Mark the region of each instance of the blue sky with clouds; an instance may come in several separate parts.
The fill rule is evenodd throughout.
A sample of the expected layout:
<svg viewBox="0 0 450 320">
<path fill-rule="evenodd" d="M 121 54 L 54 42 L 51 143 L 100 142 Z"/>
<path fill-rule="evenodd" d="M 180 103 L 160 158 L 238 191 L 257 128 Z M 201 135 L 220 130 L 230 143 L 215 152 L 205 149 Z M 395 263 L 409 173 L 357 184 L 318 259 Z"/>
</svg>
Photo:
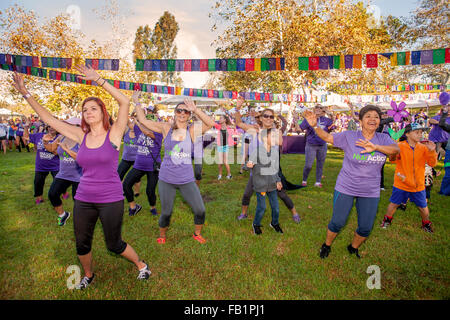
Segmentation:
<svg viewBox="0 0 450 320">
<path fill-rule="evenodd" d="M 119 7 L 124 16 L 124 22 L 127 27 L 131 45 L 136 30 L 138 26 L 147 24 L 152 27 L 166 9 L 174 15 L 180 27 L 176 42 L 178 49 L 178 58 L 210 58 L 215 57 L 215 52 L 211 44 L 218 35 L 210 31 L 213 22 L 208 16 L 216 0 L 192 0 L 188 1 L 176 0 L 118 0 Z M 1 0 L 0 5 L 0 11 L 12 5 L 17 4 L 27 9 L 35 11 L 39 17 L 50 18 L 66 11 L 69 6 L 78 6 L 81 14 L 81 30 L 90 39 L 95 39 L 99 42 L 103 39 L 110 39 L 112 35 L 109 26 L 94 13 L 93 9 L 99 9 L 105 5 L 105 1 L 99 0 L 83 0 L 79 1 L 69 0 L 41 0 L 37 1 L 31 0 Z M 408 16 L 417 6 L 419 0 L 362 0 L 366 4 L 378 7 L 381 15 Z M 186 86 L 199 87 L 207 80 L 208 75 L 196 73 L 181 73 Z"/>
</svg>

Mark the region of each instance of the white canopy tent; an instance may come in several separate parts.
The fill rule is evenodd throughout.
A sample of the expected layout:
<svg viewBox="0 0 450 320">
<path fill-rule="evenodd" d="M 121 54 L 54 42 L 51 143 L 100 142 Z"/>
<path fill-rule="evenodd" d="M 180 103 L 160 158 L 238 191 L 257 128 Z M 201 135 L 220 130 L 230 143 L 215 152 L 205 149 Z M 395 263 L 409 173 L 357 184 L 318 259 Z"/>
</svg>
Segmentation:
<svg viewBox="0 0 450 320">
<path fill-rule="evenodd" d="M 22 116 L 22 114 L 17 113 L 5 108 L 0 108 L 0 116 Z"/>
<path fill-rule="evenodd" d="M 190 98 L 194 101 L 197 106 L 202 107 L 218 107 L 221 105 L 229 103 L 229 99 L 218 98 L 196 97 L 179 96 L 177 95 L 178 96 L 173 96 L 166 99 L 162 101 L 158 102 L 158 104 L 166 105 L 170 108 L 174 108 L 177 104 L 183 102 L 185 98 Z"/>
<path fill-rule="evenodd" d="M 412 108 L 410 109 L 421 108 L 425 108 L 440 105 L 440 101 L 437 99 L 432 99 L 428 100 L 421 100 L 405 101 L 406 105 L 406 108 Z M 383 109 L 391 109 L 391 107 L 390 102 L 381 102 L 377 103 L 373 104 Z"/>
<path fill-rule="evenodd" d="M 288 104 L 280 103 L 270 106 L 271 109 L 278 112 L 285 113 L 289 112 L 291 108 Z"/>
</svg>

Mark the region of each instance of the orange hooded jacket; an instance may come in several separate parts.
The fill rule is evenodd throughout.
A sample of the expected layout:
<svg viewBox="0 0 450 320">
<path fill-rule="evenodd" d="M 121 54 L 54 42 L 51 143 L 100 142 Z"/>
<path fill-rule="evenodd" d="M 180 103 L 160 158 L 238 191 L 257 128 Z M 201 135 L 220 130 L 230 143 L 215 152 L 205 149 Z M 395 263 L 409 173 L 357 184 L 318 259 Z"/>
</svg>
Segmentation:
<svg viewBox="0 0 450 320">
<path fill-rule="evenodd" d="M 413 151 L 407 141 L 403 141 L 398 143 L 400 151 L 395 160 L 391 161 L 391 162 L 396 164 L 396 167 L 394 181 L 394 187 L 409 192 L 419 192 L 425 189 L 425 163 L 434 168 L 437 162 L 437 154 L 435 150 L 431 151 L 423 144 L 417 143 Z"/>
</svg>

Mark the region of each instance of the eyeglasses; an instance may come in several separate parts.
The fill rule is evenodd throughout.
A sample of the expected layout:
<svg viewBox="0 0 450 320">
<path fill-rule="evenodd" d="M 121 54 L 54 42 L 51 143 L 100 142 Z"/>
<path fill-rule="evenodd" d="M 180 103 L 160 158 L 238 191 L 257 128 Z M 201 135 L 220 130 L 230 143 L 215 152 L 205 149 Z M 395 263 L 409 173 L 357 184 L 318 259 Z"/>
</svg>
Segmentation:
<svg viewBox="0 0 450 320">
<path fill-rule="evenodd" d="M 185 113 L 186 114 L 190 114 L 192 113 L 188 110 L 184 109 L 179 108 L 181 109 L 177 109 L 175 110 L 177 114 Z"/>
<path fill-rule="evenodd" d="M 267 119 L 271 118 L 269 119 L 273 119 L 276 118 L 272 115 L 268 115 L 266 114 L 262 116 Z"/>
</svg>

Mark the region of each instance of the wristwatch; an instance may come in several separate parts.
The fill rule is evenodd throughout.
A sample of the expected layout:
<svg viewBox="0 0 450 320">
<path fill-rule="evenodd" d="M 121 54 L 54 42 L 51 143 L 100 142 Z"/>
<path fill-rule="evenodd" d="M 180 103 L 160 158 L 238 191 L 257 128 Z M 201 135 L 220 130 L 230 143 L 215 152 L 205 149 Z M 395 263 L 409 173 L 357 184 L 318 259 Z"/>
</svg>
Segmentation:
<svg viewBox="0 0 450 320">
<path fill-rule="evenodd" d="M 26 93 L 26 94 L 22 96 L 24 97 L 22 98 L 27 99 L 31 97 L 31 94 L 30 93 Z"/>
</svg>

